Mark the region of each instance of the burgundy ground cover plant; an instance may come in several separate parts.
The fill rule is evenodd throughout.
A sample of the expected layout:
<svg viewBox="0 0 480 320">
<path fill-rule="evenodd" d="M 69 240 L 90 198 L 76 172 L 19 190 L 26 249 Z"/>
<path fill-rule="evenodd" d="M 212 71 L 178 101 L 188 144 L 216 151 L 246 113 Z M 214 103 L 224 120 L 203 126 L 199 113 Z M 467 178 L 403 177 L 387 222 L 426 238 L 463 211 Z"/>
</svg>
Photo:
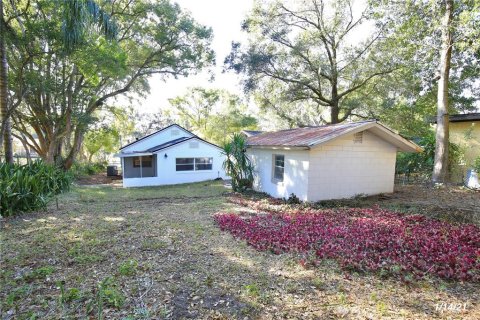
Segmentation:
<svg viewBox="0 0 480 320">
<path fill-rule="evenodd" d="M 344 268 L 365 271 L 383 271 L 403 277 L 408 274 L 418 277 L 422 277 L 428 274 L 447 279 L 478 282 L 480 278 L 480 228 L 474 225 L 455 225 L 417 215 L 407 216 L 376 207 L 364 209 L 348 209 L 326 210 L 301 209 L 291 210 L 287 213 L 269 211 L 265 214 L 247 215 L 224 213 L 217 214 L 214 219 L 222 231 L 227 231 L 237 238 L 246 240 L 248 244 L 258 250 L 269 251 L 278 254 L 284 252 L 297 252 L 305 254 L 313 252 L 316 259 L 335 259 Z M 262 206 L 257 204 L 256 209 Z"/>
</svg>

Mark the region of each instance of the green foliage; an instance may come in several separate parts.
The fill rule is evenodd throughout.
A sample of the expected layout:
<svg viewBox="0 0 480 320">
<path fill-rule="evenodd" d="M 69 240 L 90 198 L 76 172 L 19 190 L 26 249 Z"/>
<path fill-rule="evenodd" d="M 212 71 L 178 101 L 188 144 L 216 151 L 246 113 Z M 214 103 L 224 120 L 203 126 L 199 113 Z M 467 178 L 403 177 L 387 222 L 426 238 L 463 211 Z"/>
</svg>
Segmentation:
<svg viewBox="0 0 480 320">
<path fill-rule="evenodd" d="M 480 173 L 480 156 L 476 158 L 474 162 L 473 167 L 475 170 L 475 171 Z"/>
<path fill-rule="evenodd" d="M 208 141 L 219 144 L 225 144 L 228 136 L 234 133 L 247 129 L 253 130 L 257 128 L 257 119 L 247 113 L 247 107 L 239 97 L 222 90 L 197 87 L 190 89 L 189 93 L 169 100 L 170 104 L 174 107 L 173 116 L 179 124 L 191 130 Z"/>
<path fill-rule="evenodd" d="M 115 308 L 119 308 L 123 305 L 125 301 L 125 297 L 123 295 L 119 290 L 117 285 L 112 277 L 108 277 L 101 282 L 98 287 L 98 291 L 97 293 L 98 303 L 104 305 Z"/>
<path fill-rule="evenodd" d="M 128 0 L 104 1 L 76 0 L 69 1 L 41 0 L 32 5 L 29 1 L 5 2 L 5 19 L 9 33 L 6 43 L 7 58 L 9 62 L 8 77 L 13 104 L 21 99 L 21 104 L 14 111 L 14 129 L 48 163 L 61 163 L 67 170 L 72 166 L 85 139 L 85 134 L 99 122 L 98 111 L 109 110 L 108 102 L 118 95 L 130 92 L 142 96 L 149 91 L 148 78 L 156 74 L 163 78 L 188 76 L 213 65 L 216 56 L 211 48 L 212 30 L 196 22 L 188 12 L 183 12 L 179 5 L 168 1 Z M 116 41 L 107 41 L 111 32 L 89 32 L 93 28 L 101 27 L 106 31 L 113 25 L 106 13 L 111 13 L 116 33 L 120 38 Z M 74 32 L 78 41 L 64 38 L 64 33 Z M 74 42 L 75 50 L 66 50 L 64 42 Z M 111 132 L 105 132 L 104 138 L 111 144 Z"/>
<path fill-rule="evenodd" d="M 85 134 L 84 147 L 87 151 L 89 155 L 89 162 L 91 162 L 93 157 L 100 151 L 102 150 L 107 153 L 111 153 L 118 149 L 119 145 L 118 145 L 120 134 L 115 128 L 105 126 L 98 129 L 94 129 L 89 131 Z"/>
<path fill-rule="evenodd" d="M 9 216 L 19 212 L 29 211 L 41 208 L 45 208 L 49 200 L 54 196 L 69 190 L 72 179 L 72 175 L 54 166 L 45 164 L 39 160 L 30 164 L 24 165 L 0 163 L 0 214 L 3 216 Z"/>
<path fill-rule="evenodd" d="M 258 297 L 260 294 L 260 290 L 257 284 L 253 283 L 244 286 L 245 292 L 248 295 L 252 297 Z"/>
<path fill-rule="evenodd" d="M 65 48 L 69 51 L 73 50 L 76 47 L 84 40 L 89 31 L 94 30 L 99 33 L 103 33 L 106 37 L 112 39 L 116 37 L 117 33 L 117 29 L 115 23 L 112 22 L 109 14 L 102 10 L 94 0 L 69 0 L 63 2 L 63 18 L 62 29 Z"/>
<path fill-rule="evenodd" d="M 54 268 L 50 266 L 44 266 L 46 267 L 41 267 L 34 270 L 30 273 L 25 276 L 25 280 L 30 281 L 37 279 L 44 279 L 55 272 L 55 268 Z"/>
<path fill-rule="evenodd" d="M 429 177 L 433 170 L 435 151 L 435 135 L 433 131 L 429 131 L 427 134 L 416 142 L 425 150 L 420 153 L 407 153 L 401 152 L 397 154 L 396 173 L 409 175 L 410 174 L 419 174 L 425 177 Z M 453 143 L 449 143 L 449 166 L 450 168 L 460 160 L 462 154 L 459 146 Z"/>
<path fill-rule="evenodd" d="M 133 259 L 130 259 L 120 264 L 119 269 L 119 274 L 125 276 L 130 276 L 134 275 L 137 271 L 138 267 L 138 263 L 137 261 Z"/>
<path fill-rule="evenodd" d="M 74 178 L 78 179 L 79 178 L 91 175 L 97 174 L 101 172 L 105 172 L 107 164 L 106 162 L 86 163 L 77 162 L 75 163 L 74 163 L 70 171 Z"/>
<path fill-rule="evenodd" d="M 290 204 L 300 204 L 301 202 L 301 201 L 294 193 L 290 193 L 292 194 L 286 199 L 285 198 L 285 203 Z"/>
<path fill-rule="evenodd" d="M 133 115 L 133 111 L 131 108 L 123 109 L 116 107 L 109 107 L 104 110 L 95 113 L 94 123 L 87 131 L 83 144 L 83 150 L 84 150 L 89 162 L 95 161 L 95 157 L 98 157 L 99 153 L 108 154 L 116 152 L 121 146 L 122 138 L 125 138 L 133 133 L 135 125 Z"/>
<path fill-rule="evenodd" d="M 224 171 L 232 178 L 232 187 L 234 191 L 243 191 L 252 186 L 254 177 L 253 176 L 253 166 L 250 160 L 246 154 L 246 138 L 242 135 L 237 133 L 233 135 L 232 140 L 224 145 L 223 150 L 224 148 L 223 154 L 225 154 L 226 158 L 223 164 Z"/>
<path fill-rule="evenodd" d="M 349 96 L 358 91 L 368 94 L 364 89 L 366 84 L 381 78 L 396 69 L 398 60 L 392 58 L 389 52 L 381 52 L 387 37 L 382 28 L 377 28 L 362 41 L 350 41 L 360 29 L 360 26 L 369 19 L 370 7 L 358 4 L 357 9 L 352 11 L 352 1 L 313 1 L 301 0 L 292 2 L 274 1 L 258 1 L 242 26 L 249 39 L 247 46 L 243 47 L 238 43 L 233 43 L 231 52 L 225 61 L 229 68 L 244 75 L 245 90 L 257 93 L 256 98 L 264 110 L 268 110 L 293 126 L 341 122 L 354 115 L 362 104 Z"/>
<path fill-rule="evenodd" d="M 19 300 L 24 297 L 28 295 L 28 294 L 31 290 L 30 286 L 25 285 L 20 287 L 19 287 L 12 290 L 7 296 L 4 302 L 6 306 L 10 307 L 14 306 L 17 302 Z"/>
</svg>

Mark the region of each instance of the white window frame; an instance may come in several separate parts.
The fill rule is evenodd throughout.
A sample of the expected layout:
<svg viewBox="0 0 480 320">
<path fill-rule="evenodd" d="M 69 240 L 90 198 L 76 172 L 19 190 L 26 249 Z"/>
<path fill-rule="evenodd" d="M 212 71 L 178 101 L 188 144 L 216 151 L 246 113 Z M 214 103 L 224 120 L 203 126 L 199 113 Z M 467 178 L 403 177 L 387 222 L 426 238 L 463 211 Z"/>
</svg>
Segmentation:
<svg viewBox="0 0 480 320">
<path fill-rule="evenodd" d="M 272 182 L 275 183 L 282 183 L 284 182 L 285 172 L 285 155 L 283 154 L 273 154 L 272 157 Z M 282 178 L 280 179 L 275 177 L 275 171 L 276 167 L 284 169 L 282 171 Z M 283 167 L 279 166 L 276 165 L 276 159 L 278 157 L 283 157 Z"/>
<path fill-rule="evenodd" d="M 210 157 L 207 156 L 203 157 L 183 157 L 175 158 L 175 168 L 177 173 L 188 172 L 198 172 L 213 171 L 213 157 Z M 206 158 L 210 160 L 210 163 L 206 163 L 211 165 L 211 168 L 209 169 L 197 169 L 197 159 L 201 159 L 202 158 Z M 193 163 L 184 164 L 177 164 L 177 160 L 179 159 L 193 159 Z M 192 165 L 193 164 L 193 169 L 191 170 L 177 170 L 177 166 L 180 165 L 180 166 L 184 165 L 184 166 L 188 165 Z M 202 162 L 198 164 L 206 164 Z"/>
</svg>

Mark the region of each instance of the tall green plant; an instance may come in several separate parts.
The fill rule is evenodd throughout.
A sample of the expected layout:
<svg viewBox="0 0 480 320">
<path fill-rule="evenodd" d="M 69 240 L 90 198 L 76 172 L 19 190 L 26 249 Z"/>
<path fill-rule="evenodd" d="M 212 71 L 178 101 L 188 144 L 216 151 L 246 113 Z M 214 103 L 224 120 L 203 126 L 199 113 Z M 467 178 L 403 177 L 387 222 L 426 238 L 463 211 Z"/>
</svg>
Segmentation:
<svg viewBox="0 0 480 320">
<path fill-rule="evenodd" d="M 56 195 L 68 190 L 72 182 L 72 178 L 71 174 L 51 165 L 47 165 L 39 160 L 30 164 L 24 165 L 0 163 L 0 215 L 5 216 L 13 215 L 19 212 L 24 212 L 46 207 L 49 200 Z"/>
<path fill-rule="evenodd" d="M 246 154 L 246 149 L 247 145 L 245 137 L 242 135 L 237 133 L 232 135 L 232 140 L 224 145 L 224 150 L 223 154 L 225 154 L 226 158 L 223 164 L 223 167 L 228 175 L 232 178 L 232 187 L 234 191 L 242 191 L 252 186 L 253 182 L 253 166 L 250 160 Z"/>
<path fill-rule="evenodd" d="M 396 169 L 396 173 L 409 175 L 410 174 L 420 174 L 426 178 L 430 178 L 434 166 L 435 148 L 435 135 L 433 131 L 429 131 L 429 133 L 416 142 L 425 150 L 420 153 L 399 153 L 397 157 Z M 449 150 L 450 156 L 448 166 L 450 171 L 454 165 L 458 163 L 462 155 L 462 153 L 459 146 L 453 143 L 449 143 Z"/>
</svg>

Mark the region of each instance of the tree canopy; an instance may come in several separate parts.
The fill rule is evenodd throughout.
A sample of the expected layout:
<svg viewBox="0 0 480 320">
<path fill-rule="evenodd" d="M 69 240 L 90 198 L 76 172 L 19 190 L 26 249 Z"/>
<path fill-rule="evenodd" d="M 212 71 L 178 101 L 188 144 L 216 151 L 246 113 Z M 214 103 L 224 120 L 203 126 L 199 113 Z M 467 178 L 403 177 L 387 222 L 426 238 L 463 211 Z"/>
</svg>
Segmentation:
<svg viewBox="0 0 480 320">
<path fill-rule="evenodd" d="M 205 139 L 218 144 L 224 144 L 230 135 L 246 129 L 257 129 L 257 119 L 249 113 L 245 104 L 239 97 L 222 90 L 197 87 L 191 89 L 184 95 L 169 100 L 172 107 L 170 116 L 187 129 L 191 130 Z"/>
<path fill-rule="evenodd" d="M 183 12 L 177 4 L 172 4 L 168 1 L 102 1 L 98 4 L 115 22 L 118 37 L 116 41 L 108 41 L 105 36 L 92 33 L 84 33 L 84 39 L 75 51 L 69 52 L 63 44 L 61 24 L 62 10 L 57 1 L 43 0 L 30 5 L 30 1 L 24 1 L 7 10 L 9 25 L 15 35 L 7 44 L 9 53 L 11 104 L 22 97 L 21 104 L 13 114 L 14 128 L 24 136 L 16 135 L 20 139 L 26 138 L 26 143 L 49 163 L 57 162 L 69 169 L 80 149 L 86 132 L 96 111 L 106 106 L 110 98 L 129 92 L 144 94 L 148 91 L 148 77 L 155 73 L 163 78 L 186 76 L 213 64 L 214 54 L 210 47 L 212 32 L 210 28 L 200 25 L 188 14 Z"/>
<path fill-rule="evenodd" d="M 352 96 L 356 91 L 363 90 L 368 83 L 389 74 L 398 67 L 388 53 L 380 54 L 380 50 L 385 43 L 384 30 L 380 25 L 371 36 L 359 40 L 355 39 L 361 35 L 362 26 L 372 18 L 367 7 L 360 13 L 354 12 L 352 0 L 335 1 L 316 0 L 288 3 L 277 1 L 257 4 L 245 21 L 243 29 L 249 35 L 249 42 L 245 49 L 238 43 L 232 44 L 232 51 L 226 60 L 227 67 L 245 75 L 245 87 L 247 91 L 253 90 L 262 93 L 258 97 L 265 108 L 273 108 L 280 117 L 286 117 L 291 112 L 284 112 L 285 109 L 295 110 L 294 114 L 303 109 L 302 115 L 313 114 L 305 119 L 291 118 L 286 120 L 302 125 L 304 121 L 318 123 L 336 123 L 344 121 L 354 114 L 360 106 Z"/>
</svg>

